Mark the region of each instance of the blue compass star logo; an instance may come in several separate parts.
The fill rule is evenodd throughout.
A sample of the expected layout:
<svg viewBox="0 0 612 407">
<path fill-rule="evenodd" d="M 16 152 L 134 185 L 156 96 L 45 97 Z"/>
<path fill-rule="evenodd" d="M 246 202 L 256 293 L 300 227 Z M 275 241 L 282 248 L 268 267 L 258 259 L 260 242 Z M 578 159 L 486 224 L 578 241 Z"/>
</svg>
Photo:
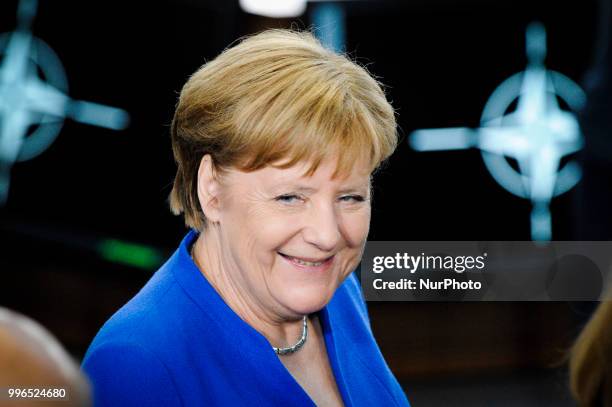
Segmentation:
<svg viewBox="0 0 612 407">
<path fill-rule="evenodd" d="M 552 235 L 550 204 L 552 198 L 570 190 L 581 179 L 581 170 L 576 162 L 570 160 L 560 168 L 562 158 L 578 151 L 583 147 L 583 139 L 575 113 L 585 105 L 586 96 L 580 87 L 565 75 L 545 68 L 544 61 L 546 54 L 546 31 L 541 23 L 531 23 L 527 29 L 526 39 L 528 63 L 526 70 L 512 76 L 503 82 L 493 93 L 486 104 L 481 117 L 481 127 L 475 130 L 467 127 L 417 130 L 408 137 L 412 148 L 418 151 L 458 150 L 472 148 L 480 149 L 485 165 L 495 180 L 504 188 L 513 194 L 532 201 L 531 224 L 531 236 L 533 240 L 550 240 Z M 511 165 L 507 158 L 515 159 L 518 164 L 518 171 Z M 571 110 L 565 110 L 558 104 L 560 98 Z"/>
<path fill-rule="evenodd" d="M 129 122 L 129 115 L 124 110 L 95 103 L 71 99 L 68 95 L 68 82 L 61 62 L 53 50 L 43 41 L 31 35 L 31 25 L 36 13 L 37 5 L 36 0 L 21 0 L 18 6 L 17 16 L 18 24 L 16 31 L 0 35 L 0 124 L 0 206 L 7 201 L 10 179 L 10 171 L 15 162 L 29 160 L 45 151 L 57 137 L 66 118 L 87 124 L 117 130 L 125 129 Z"/>
</svg>

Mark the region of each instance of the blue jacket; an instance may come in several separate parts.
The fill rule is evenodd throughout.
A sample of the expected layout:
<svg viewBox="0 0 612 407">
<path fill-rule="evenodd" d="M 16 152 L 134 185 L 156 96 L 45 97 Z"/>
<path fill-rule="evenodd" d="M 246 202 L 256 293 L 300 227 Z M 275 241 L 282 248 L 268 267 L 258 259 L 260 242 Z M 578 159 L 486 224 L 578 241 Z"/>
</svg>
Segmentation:
<svg viewBox="0 0 612 407">
<path fill-rule="evenodd" d="M 81 366 L 92 381 L 96 406 L 309 406 L 314 406 L 313 402 L 280 361 L 265 337 L 247 324 L 228 307 L 192 261 L 188 249 L 198 235 L 191 230 L 183 240 L 179 248 L 152 277 L 140 292 L 106 322 L 91 344 Z M 319 314 L 330 363 L 343 400 L 347 406 L 407 406 L 408 402 L 401 388 L 386 364 L 372 334 L 365 304 L 354 272 L 340 286 L 327 306 Z"/>
</svg>

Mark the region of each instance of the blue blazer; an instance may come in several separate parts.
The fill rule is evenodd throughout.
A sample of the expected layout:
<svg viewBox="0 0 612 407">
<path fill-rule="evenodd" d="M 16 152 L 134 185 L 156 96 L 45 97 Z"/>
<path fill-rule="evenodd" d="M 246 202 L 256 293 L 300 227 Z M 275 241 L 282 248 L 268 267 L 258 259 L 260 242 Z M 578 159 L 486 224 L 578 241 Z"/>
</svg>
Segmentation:
<svg viewBox="0 0 612 407">
<path fill-rule="evenodd" d="M 95 406 L 314 406 L 313 402 L 280 361 L 265 337 L 246 323 L 231 310 L 195 265 L 187 251 L 198 235 L 191 230 L 177 250 L 146 284 L 141 291 L 106 322 L 89 347 L 81 367 L 92 381 Z M 365 304 L 355 275 L 351 274 L 337 290 L 329 304 L 319 314 L 330 363 L 344 403 L 348 406 L 409 406 L 408 402 L 400 386 L 385 362 L 372 334 Z"/>
</svg>

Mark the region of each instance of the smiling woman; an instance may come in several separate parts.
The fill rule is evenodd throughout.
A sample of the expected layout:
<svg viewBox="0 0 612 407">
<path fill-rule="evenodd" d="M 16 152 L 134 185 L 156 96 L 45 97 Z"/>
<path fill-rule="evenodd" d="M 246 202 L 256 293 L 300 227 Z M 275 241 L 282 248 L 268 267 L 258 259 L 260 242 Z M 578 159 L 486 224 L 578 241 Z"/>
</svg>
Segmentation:
<svg viewBox="0 0 612 407">
<path fill-rule="evenodd" d="M 172 143 L 178 170 L 169 203 L 174 214 L 182 214 L 190 230 L 178 250 L 144 288 L 105 324 L 88 351 L 82 366 L 92 379 L 97 405 L 393 405 L 408 405 L 407 399 L 387 366 L 372 335 L 360 288 L 353 272 L 360 262 L 368 234 L 371 210 L 370 187 L 372 173 L 394 151 L 397 141 L 394 113 L 379 84 L 364 68 L 322 47 L 311 34 L 282 30 L 271 30 L 242 40 L 194 73 L 183 87 L 172 124 Z"/>
</svg>

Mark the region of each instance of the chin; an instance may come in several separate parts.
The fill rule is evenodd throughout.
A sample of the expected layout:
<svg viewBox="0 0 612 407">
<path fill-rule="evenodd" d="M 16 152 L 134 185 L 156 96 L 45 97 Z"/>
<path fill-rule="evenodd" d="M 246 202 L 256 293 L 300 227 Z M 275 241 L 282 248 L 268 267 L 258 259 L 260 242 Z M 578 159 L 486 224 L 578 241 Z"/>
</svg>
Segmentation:
<svg viewBox="0 0 612 407">
<path fill-rule="evenodd" d="M 333 291 L 328 287 L 321 289 L 321 287 L 314 286 L 312 287 L 303 286 L 292 289 L 283 290 L 282 301 L 286 307 L 298 314 L 303 315 L 310 314 L 319 311 L 327 305 L 331 299 L 335 290 Z"/>
</svg>

